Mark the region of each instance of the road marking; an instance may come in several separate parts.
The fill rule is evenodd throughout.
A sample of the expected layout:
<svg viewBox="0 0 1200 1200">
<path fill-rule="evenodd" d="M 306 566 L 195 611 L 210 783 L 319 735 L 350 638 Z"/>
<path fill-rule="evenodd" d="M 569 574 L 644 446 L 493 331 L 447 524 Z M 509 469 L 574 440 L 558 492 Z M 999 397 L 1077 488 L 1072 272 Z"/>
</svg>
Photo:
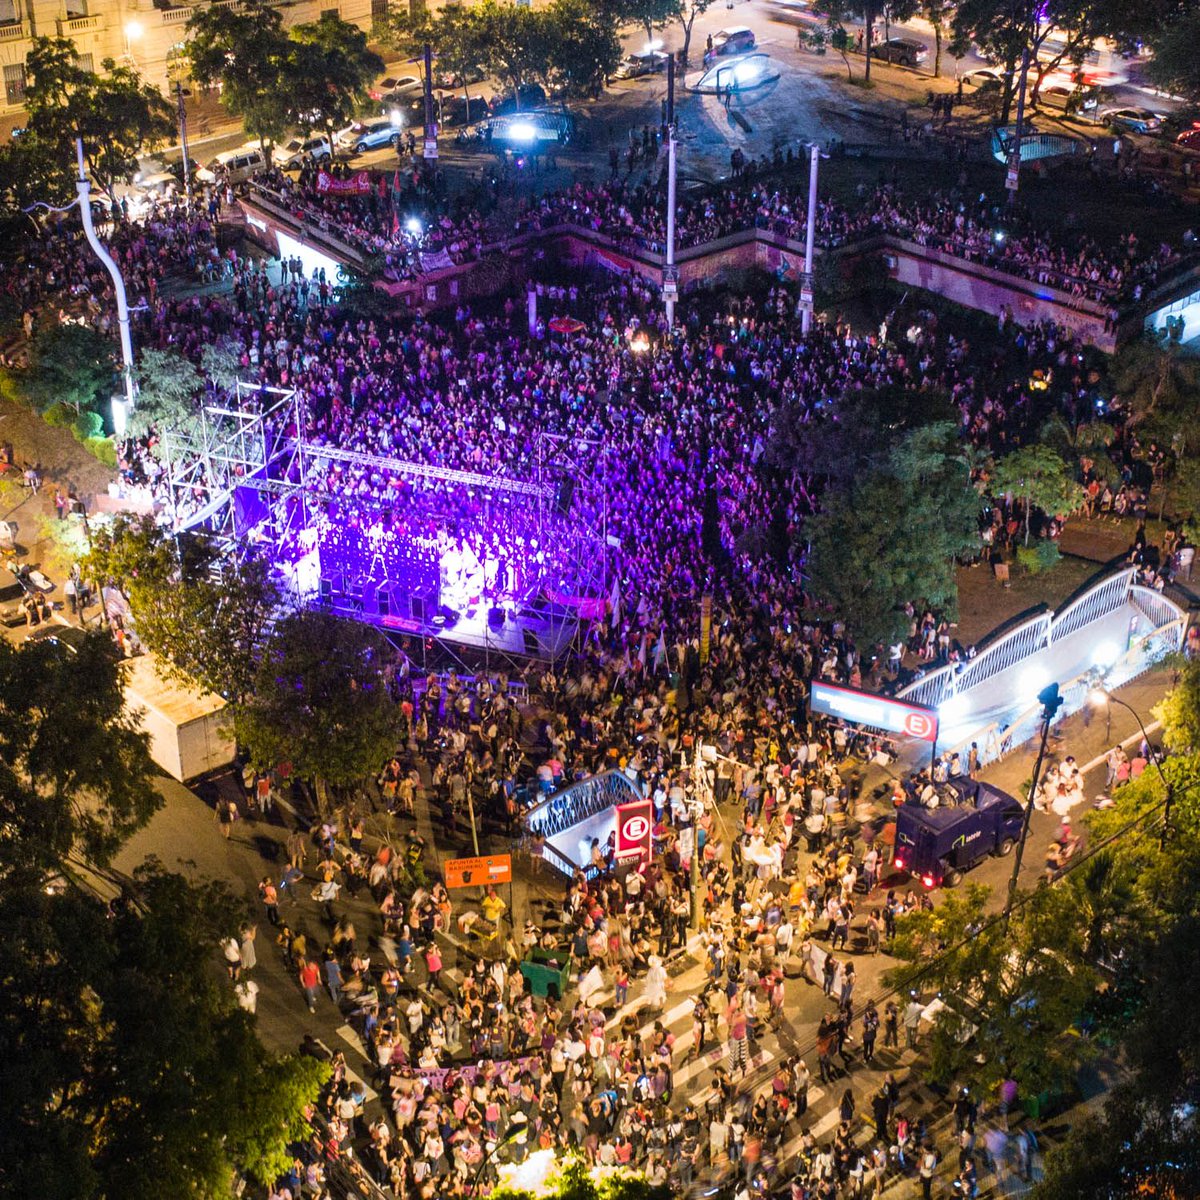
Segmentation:
<svg viewBox="0 0 1200 1200">
<path fill-rule="evenodd" d="M 370 1061 L 366 1048 L 356 1031 L 347 1024 L 339 1027 L 336 1031 L 339 1037 L 359 1052 L 365 1060 Z M 372 1088 L 347 1064 L 345 1074 L 347 1079 L 362 1086 L 365 1102 L 369 1103 L 378 1098 L 378 1093 Z"/>
</svg>

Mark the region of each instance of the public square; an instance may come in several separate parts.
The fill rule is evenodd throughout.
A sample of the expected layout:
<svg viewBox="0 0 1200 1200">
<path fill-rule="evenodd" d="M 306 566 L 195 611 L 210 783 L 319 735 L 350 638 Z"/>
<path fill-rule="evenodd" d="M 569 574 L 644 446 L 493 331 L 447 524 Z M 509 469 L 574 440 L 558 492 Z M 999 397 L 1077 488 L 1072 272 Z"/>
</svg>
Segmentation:
<svg viewBox="0 0 1200 1200">
<path fill-rule="evenodd" d="M 0 859 L 6 1000 L 0 1007 L 0 1188 L 56 1195 L 475 1200 L 485 1196 L 849 1198 L 1197 1195 L 1194 1094 L 1200 646 L 1193 564 L 1200 527 L 1200 295 L 1193 124 L 1200 88 L 1178 48 L 1198 13 L 1097 15 L 1084 32 L 1050 7 L 1017 19 L 965 3 L 863 14 L 784 0 L 598 8 L 557 0 L 294 22 L 267 5 L 190 10 L 161 65 L 156 31 L 125 23 L 125 57 L 93 75 L 64 40 L 33 37 L 0 166 L 4 212 L 0 320 Z"/>
</svg>

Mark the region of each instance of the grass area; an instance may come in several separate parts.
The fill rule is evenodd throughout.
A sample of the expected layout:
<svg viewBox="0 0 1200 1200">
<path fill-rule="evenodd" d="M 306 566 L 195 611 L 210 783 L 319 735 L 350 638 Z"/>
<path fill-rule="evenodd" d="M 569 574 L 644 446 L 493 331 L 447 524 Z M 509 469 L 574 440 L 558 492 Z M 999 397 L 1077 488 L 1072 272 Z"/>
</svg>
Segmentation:
<svg viewBox="0 0 1200 1200">
<path fill-rule="evenodd" d="M 977 644 L 992 631 L 1023 612 L 1040 604 L 1054 609 L 1100 571 L 1095 562 L 1067 555 L 1051 570 L 1034 575 L 1023 570 L 1015 562 L 1011 567 L 1009 587 L 1005 588 L 985 565 L 961 568 L 958 574 L 959 592 L 959 619 L 957 636 L 964 645 Z"/>
</svg>

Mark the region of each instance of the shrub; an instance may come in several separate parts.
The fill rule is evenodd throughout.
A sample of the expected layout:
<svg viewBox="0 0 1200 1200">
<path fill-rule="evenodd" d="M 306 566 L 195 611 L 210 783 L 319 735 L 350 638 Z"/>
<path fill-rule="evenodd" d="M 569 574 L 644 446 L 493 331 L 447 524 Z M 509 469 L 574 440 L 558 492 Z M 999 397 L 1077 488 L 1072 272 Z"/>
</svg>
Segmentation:
<svg viewBox="0 0 1200 1200">
<path fill-rule="evenodd" d="M 96 439 L 103 440 L 103 420 L 99 413 L 86 410 L 79 414 L 73 424 L 73 431 L 76 438 L 85 444 L 91 440 Z"/>
<path fill-rule="evenodd" d="M 117 462 L 117 453 L 114 439 L 110 437 L 88 437 L 84 443 L 86 447 L 100 462 L 109 467 L 115 469 Z"/>
<path fill-rule="evenodd" d="M 1057 543 L 1049 539 L 1041 539 L 1035 545 L 1027 547 L 1022 546 L 1017 549 L 1017 559 L 1022 568 L 1033 576 L 1054 568 L 1061 559 L 1061 553 Z"/>
<path fill-rule="evenodd" d="M 72 428 L 77 418 L 76 410 L 70 405 L 65 403 L 57 403 L 50 406 L 43 414 L 43 418 L 47 425 L 57 428 Z"/>
</svg>

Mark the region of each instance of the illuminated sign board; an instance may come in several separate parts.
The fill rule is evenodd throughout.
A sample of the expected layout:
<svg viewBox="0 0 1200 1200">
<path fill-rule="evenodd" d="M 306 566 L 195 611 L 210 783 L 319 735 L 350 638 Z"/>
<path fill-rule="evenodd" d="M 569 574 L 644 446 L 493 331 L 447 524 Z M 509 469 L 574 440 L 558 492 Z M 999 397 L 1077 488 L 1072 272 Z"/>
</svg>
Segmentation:
<svg viewBox="0 0 1200 1200">
<path fill-rule="evenodd" d="M 887 732 L 931 742 L 937 741 L 938 719 L 936 711 L 926 706 L 902 702 L 859 690 L 819 681 L 812 683 L 810 707 L 813 712 L 825 714 L 842 720 L 883 730 Z"/>
</svg>

